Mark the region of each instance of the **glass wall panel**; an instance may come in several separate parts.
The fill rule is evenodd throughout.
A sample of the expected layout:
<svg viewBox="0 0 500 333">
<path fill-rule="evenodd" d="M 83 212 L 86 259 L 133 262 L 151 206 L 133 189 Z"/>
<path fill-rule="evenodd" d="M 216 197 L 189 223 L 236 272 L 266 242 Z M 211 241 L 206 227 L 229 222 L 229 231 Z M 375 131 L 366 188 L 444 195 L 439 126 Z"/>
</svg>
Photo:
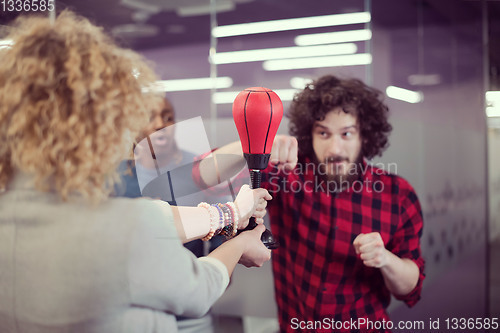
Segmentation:
<svg viewBox="0 0 500 333">
<path fill-rule="evenodd" d="M 431 320 L 440 320 L 439 330 L 445 330 L 446 318 L 482 318 L 488 315 L 487 254 L 488 234 L 486 121 L 484 95 L 489 80 L 484 41 L 486 37 L 484 1 L 424 0 L 357 0 L 343 1 L 321 0 L 178 0 L 174 1 L 152 0 L 58 0 L 57 9 L 70 8 L 101 25 L 124 46 L 135 49 L 154 64 L 163 89 L 175 108 L 177 121 L 202 116 L 212 149 L 239 139 L 232 118 L 231 105 L 237 93 L 248 87 L 266 87 L 275 91 L 283 101 L 285 114 L 295 93 L 301 90 L 311 80 L 326 74 L 358 78 L 385 93 L 393 128 L 388 151 L 371 162 L 397 167 L 390 170 L 407 179 L 414 187 L 420 200 L 424 216 L 422 248 L 426 264 L 426 278 L 421 300 L 412 310 L 394 299 L 390 307 L 390 315 L 394 322 L 412 320 L 423 321 L 427 332 Z M 277 327 L 273 280 L 270 263 L 259 269 L 237 267 L 228 290 L 213 308 L 215 315 L 244 317 L 243 325 L 248 332 L 270 332 Z M 499 176 L 490 172 L 492 197 L 497 201 Z M 490 155 L 498 145 L 498 130 L 490 130 Z M 394 88 L 403 88 L 417 99 L 411 100 L 393 93 Z M 288 133 L 288 121 L 284 117 L 278 133 Z M 0 18 L 0 24 L 7 24 L 9 20 L 5 13 Z M 499 17 L 492 14 L 500 11 L 492 7 L 489 20 Z M 499 231 L 498 222 L 490 227 L 496 235 Z M 491 220 L 499 209 L 491 206 Z M 499 81 L 496 68 L 491 75 Z M 498 31 L 497 23 L 490 31 Z M 0 25 L 0 40 L 4 33 Z M 489 55 L 496 60 L 497 54 Z"/>
<path fill-rule="evenodd" d="M 424 232 L 422 240 L 423 253 L 426 260 L 426 278 L 421 301 L 412 309 L 408 309 L 399 302 L 394 302 L 391 307 L 393 320 L 425 320 L 441 318 L 441 329 L 447 317 L 464 317 L 485 316 L 487 309 L 487 271 L 486 156 L 485 141 L 486 131 L 483 96 L 484 86 L 482 11 L 480 3 L 445 1 L 420 1 L 393 20 L 377 20 L 396 2 L 387 0 L 373 2 L 373 69 L 374 84 L 380 89 L 395 86 L 421 93 L 422 101 L 413 104 L 391 98 L 387 99 L 392 113 L 391 118 L 394 129 L 390 139 L 392 144 L 380 161 L 398 163 L 398 173 L 410 181 L 416 188 L 424 213 Z"/>
</svg>

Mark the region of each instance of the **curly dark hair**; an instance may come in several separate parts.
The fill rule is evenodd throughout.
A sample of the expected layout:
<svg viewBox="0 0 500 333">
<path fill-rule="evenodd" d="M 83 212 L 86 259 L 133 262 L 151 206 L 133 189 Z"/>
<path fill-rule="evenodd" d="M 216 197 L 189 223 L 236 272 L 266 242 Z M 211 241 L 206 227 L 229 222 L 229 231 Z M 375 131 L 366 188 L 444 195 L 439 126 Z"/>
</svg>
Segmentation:
<svg viewBox="0 0 500 333">
<path fill-rule="evenodd" d="M 290 120 L 290 134 L 296 137 L 298 141 L 300 158 L 315 158 L 312 143 L 312 130 L 315 122 L 324 120 L 327 113 L 337 107 L 341 107 L 344 112 L 355 115 L 359 121 L 362 144 L 361 152 L 363 157 L 370 159 L 377 155 L 381 156 L 383 151 L 388 147 L 388 137 L 392 129 L 388 121 L 388 107 L 382 102 L 382 92 L 366 85 L 358 79 L 340 79 L 331 75 L 324 75 L 306 86 L 303 91 L 295 95 L 288 116 Z"/>
</svg>

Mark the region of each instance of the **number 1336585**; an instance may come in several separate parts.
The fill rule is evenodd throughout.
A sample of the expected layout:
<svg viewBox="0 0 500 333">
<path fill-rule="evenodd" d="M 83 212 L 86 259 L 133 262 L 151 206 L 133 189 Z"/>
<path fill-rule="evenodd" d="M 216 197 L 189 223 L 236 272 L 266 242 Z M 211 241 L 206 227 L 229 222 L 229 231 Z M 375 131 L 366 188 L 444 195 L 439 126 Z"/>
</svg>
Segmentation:
<svg viewBox="0 0 500 333">
<path fill-rule="evenodd" d="M 40 12 L 51 11 L 55 10 L 55 0 L 0 0 L 0 7 L 3 11 L 12 12 Z"/>
<path fill-rule="evenodd" d="M 446 329 L 459 330 L 457 329 L 464 330 L 468 329 L 471 330 L 489 330 L 491 329 L 496 331 L 499 327 L 498 318 L 448 318 L 445 320 L 446 324 Z"/>
</svg>

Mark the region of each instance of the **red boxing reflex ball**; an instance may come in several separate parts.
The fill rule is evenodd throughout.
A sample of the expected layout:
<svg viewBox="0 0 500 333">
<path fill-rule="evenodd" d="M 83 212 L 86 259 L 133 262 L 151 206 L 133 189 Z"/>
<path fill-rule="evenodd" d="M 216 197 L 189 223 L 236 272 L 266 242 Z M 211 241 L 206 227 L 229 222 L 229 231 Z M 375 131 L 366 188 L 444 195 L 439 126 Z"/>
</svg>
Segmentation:
<svg viewBox="0 0 500 333">
<path fill-rule="evenodd" d="M 275 92 L 267 88 L 261 87 L 251 87 L 240 92 L 234 100 L 232 109 L 234 121 L 236 125 L 244 153 L 247 154 L 270 154 L 274 139 L 283 115 L 283 106 L 281 100 Z"/>
</svg>

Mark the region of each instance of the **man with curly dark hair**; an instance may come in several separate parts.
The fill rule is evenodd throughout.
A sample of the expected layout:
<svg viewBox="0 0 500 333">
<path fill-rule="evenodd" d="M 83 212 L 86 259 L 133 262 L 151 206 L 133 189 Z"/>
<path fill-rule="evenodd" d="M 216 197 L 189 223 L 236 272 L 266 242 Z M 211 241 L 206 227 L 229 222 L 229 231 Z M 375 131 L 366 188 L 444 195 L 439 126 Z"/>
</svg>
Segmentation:
<svg viewBox="0 0 500 333">
<path fill-rule="evenodd" d="M 381 156 L 388 144 L 388 136 L 393 128 L 388 122 L 388 108 L 380 99 L 380 92 L 366 85 L 361 81 L 356 79 L 342 80 L 330 75 L 319 78 L 313 83 L 307 85 L 301 93 L 295 96 L 289 115 L 290 121 L 290 134 L 298 138 L 300 156 L 304 158 L 315 158 L 315 153 L 313 147 L 312 130 L 317 121 L 323 121 L 329 112 L 339 107 L 345 114 L 353 115 L 359 122 L 357 129 L 362 139 L 361 157 L 370 159 L 377 155 Z"/>
<path fill-rule="evenodd" d="M 269 167 L 265 170 L 262 185 L 274 195 L 269 207 L 272 232 L 281 246 L 273 252 L 273 269 L 280 330 L 286 332 L 297 330 L 319 332 L 323 331 L 382 332 L 391 331 L 392 325 L 386 311 L 391 299 L 391 294 L 411 307 L 419 300 L 424 277 L 424 263 L 420 249 L 423 221 L 421 209 L 415 192 L 409 183 L 400 177 L 368 164 L 367 160 L 382 154 L 388 145 L 388 136 L 392 128 L 388 121 L 388 108 L 383 102 L 381 93 L 356 79 L 341 79 L 331 75 L 326 75 L 307 85 L 304 90 L 295 96 L 289 112 L 291 136 L 277 136 L 273 146 Z M 219 149 L 216 153 L 242 153 L 238 142 Z M 200 170 L 201 180 L 209 183 L 213 181 L 201 166 Z M 223 172 L 225 166 L 219 166 L 219 171 Z"/>
</svg>

